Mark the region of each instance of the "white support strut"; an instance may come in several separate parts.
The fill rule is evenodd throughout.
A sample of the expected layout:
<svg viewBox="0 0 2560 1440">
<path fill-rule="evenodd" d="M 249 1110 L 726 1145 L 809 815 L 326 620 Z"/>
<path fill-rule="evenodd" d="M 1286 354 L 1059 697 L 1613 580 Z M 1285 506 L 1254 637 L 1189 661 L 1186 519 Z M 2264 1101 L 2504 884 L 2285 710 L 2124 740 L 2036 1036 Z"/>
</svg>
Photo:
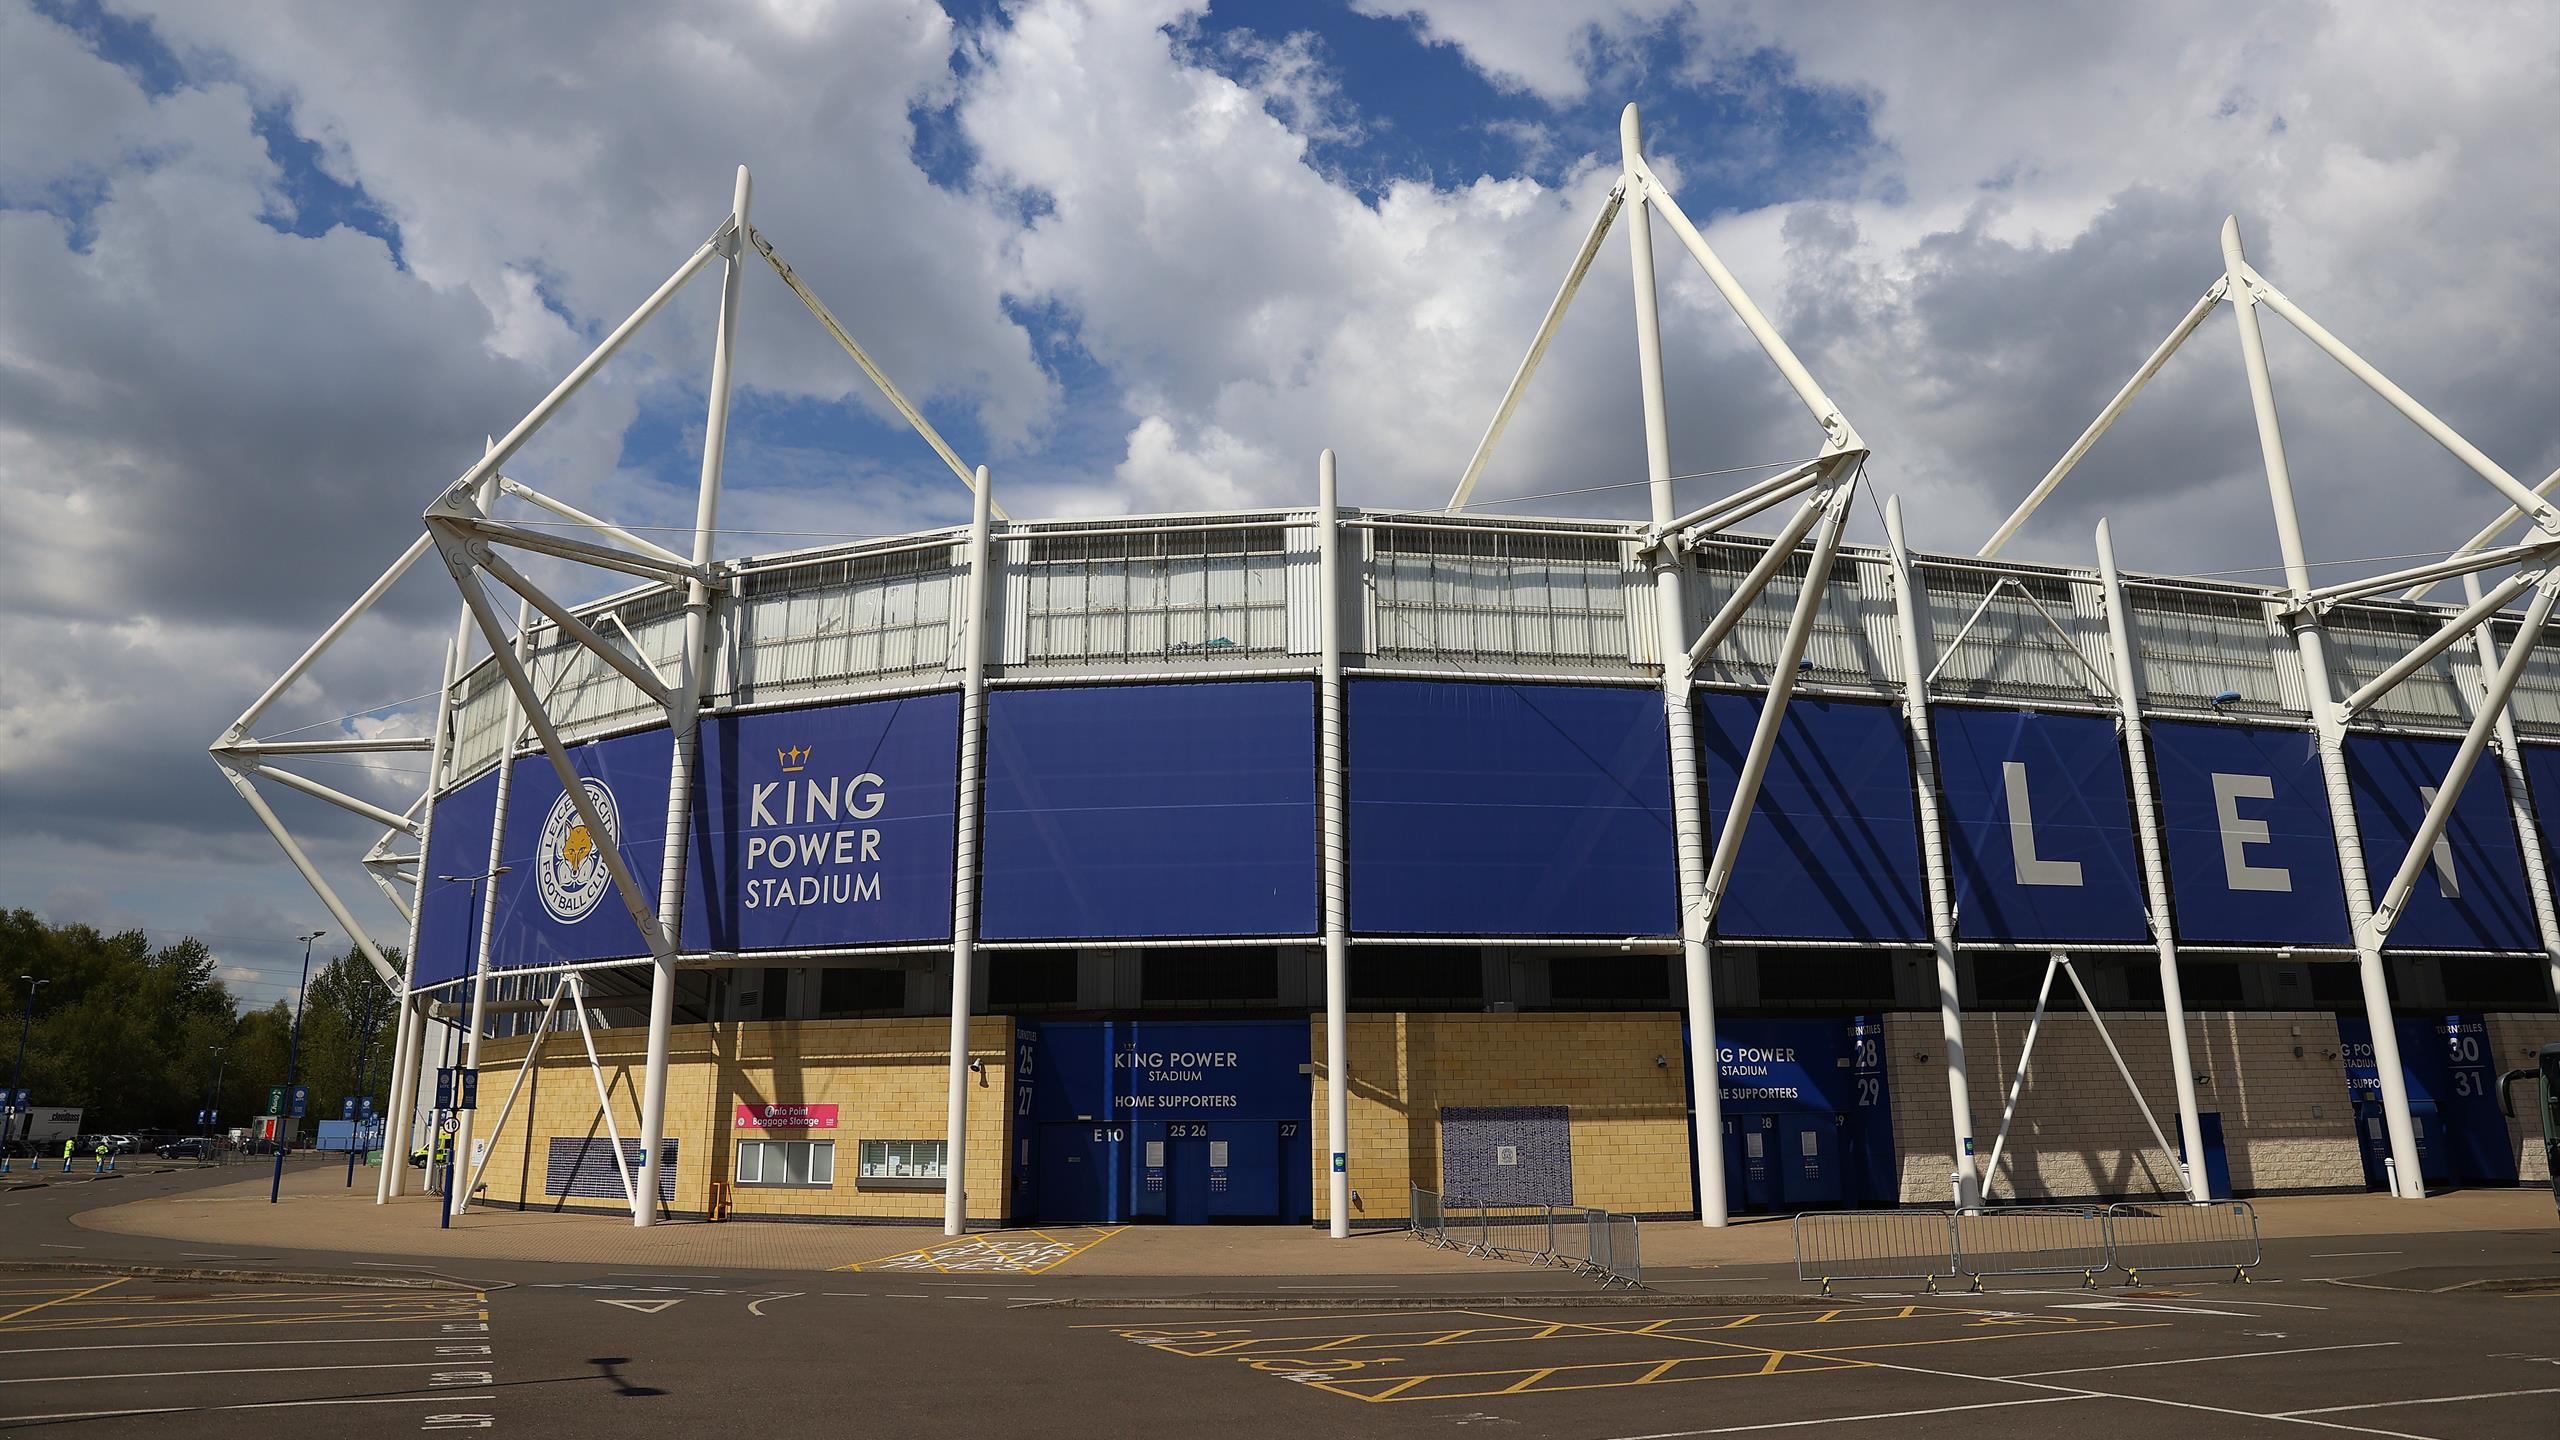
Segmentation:
<svg viewBox="0 0 2560 1440">
<path fill-rule="evenodd" d="M 2175 939 L 2164 833 L 2153 784 L 2147 734 L 2140 711 L 2140 681 L 2127 600 L 2107 521 L 2101 518 L 2094 536 L 2106 615 L 2119 720 L 2145 888 L 2146 918 L 2157 948 L 2165 1027 L 2182 1144 L 2180 1170 L 2190 1200 L 2210 1199 L 2204 1140 Z"/>
<path fill-rule="evenodd" d="M 1969 1210 L 1981 1205 L 1981 1174 L 1973 1152 L 1974 1118 L 1970 1093 L 1957 956 L 1953 890 L 1940 805 L 1922 634 L 1929 609 L 1904 535 L 1899 496 L 1887 500 L 1885 520 L 1894 584 L 1896 628 L 1903 674 L 1903 715 L 1910 740 L 1944 1057 L 1943 1073 L 1950 1104 L 1953 1201 L 1958 1209 Z"/>
<path fill-rule="evenodd" d="M 1995 557 L 2110 428 L 2223 299 L 2229 284 L 2227 277 L 2216 279 L 2061 457 L 1977 551 L 1978 558 Z"/>
<path fill-rule="evenodd" d="M 967 1123 L 970 1041 L 978 919 L 979 817 L 983 786 L 990 601 L 994 595 L 991 532 L 994 506 L 988 469 L 976 470 L 960 639 L 963 670 L 958 762 L 950 991 L 943 1224 L 946 1237 L 964 1234 L 967 1226 Z"/>
<path fill-rule="evenodd" d="M 1326 1026 L 1326 1164 L 1329 1237 L 1338 1240 L 1349 1238 L 1352 1185 L 1347 1163 L 1350 1146 L 1348 997 L 1349 973 L 1347 835 L 1347 747 L 1344 710 L 1342 571 L 1342 544 L 1336 455 L 1328 448 L 1320 454 L 1317 525 L 1320 650 L 1318 768 L 1322 867 Z"/>
<path fill-rule="evenodd" d="M 685 584 L 684 637 L 667 715 L 672 739 L 656 916 L 663 942 L 653 947 L 646 1061 L 641 1096 L 641 1158 L 633 1225 L 646 1228 L 657 1220 L 660 1206 L 669 1052 L 685 896 L 694 770 L 698 755 L 700 710 L 711 689 L 711 587 L 705 582 L 713 564 L 731 398 L 733 360 L 752 184 L 744 165 L 736 170 L 711 371 L 691 555 L 694 574 Z"/>
<path fill-rule="evenodd" d="M 1628 187 L 1624 177 L 1610 189 L 1561 285 L 1454 490 L 1444 510 L 1452 513 L 1464 510 L 1481 475 L 1597 255 L 1625 199 Z"/>
<path fill-rule="evenodd" d="M 2350 776 L 2344 754 L 2346 716 L 2336 694 L 2325 632 L 2316 612 L 2306 605 L 2289 614 L 2312 706 L 2316 742 L 2353 936 L 2390 1153 L 2388 1171 L 2395 1195 L 2417 1201 L 2425 1195 L 2415 1128 L 2398 1046 L 2379 932 L 2372 927 L 2374 912 Z M 2240 282 L 2246 268 L 2236 218 L 2226 217 L 2220 239 L 2226 276 L 2231 278 L 2235 318 L 2288 589 L 2298 598 L 2310 592 L 2309 567 L 2254 296 Z"/>
<path fill-rule="evenodd" d="M 1729 1221 L 1728 1180 L 1724 1167 L 1721 1071 L 1716 1033 L 1703 788 L 1695 729 L 1693 669 L 1688 660 L 1685 561 L 1674 546 L 1655 546 L 1650 557 L 1673 808 L 1676 871 L 1681 905 L 1681 943 L 1688 1036 L 1687 1077 L 1691 1101 L 1691 1149 L 1697 1172 L 1701 1225 L 1720 1228 Z M 1659 526 L 1675 518 L 1664 373 L 1649 210 L 1644 187 L 1631 185 L 1633 209 L 1626 226 L 1631 270 L 1650 517 Z M 1630 176 L 1641 163 L 1641 121 L 1632 103 L 1621 116 L 1622 163 Z"/>
</svg>

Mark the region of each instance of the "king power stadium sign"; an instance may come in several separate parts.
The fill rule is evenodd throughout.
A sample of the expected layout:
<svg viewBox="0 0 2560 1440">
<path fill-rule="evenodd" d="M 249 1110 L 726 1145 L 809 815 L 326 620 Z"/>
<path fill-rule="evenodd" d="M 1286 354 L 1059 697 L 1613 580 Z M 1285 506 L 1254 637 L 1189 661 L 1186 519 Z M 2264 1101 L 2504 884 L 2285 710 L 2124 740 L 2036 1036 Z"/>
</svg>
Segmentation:
<svg viewBox="0 0 2560 1440">
<path fill-rule="evenodd" d="M 743 950 L 924 941 L 949 934 L 958 698 L 944 694 L 780 713 L 712 717 L 703 723 L 690 837 L 683 943 L 686 949 Z M 656 894 L 664 843 L 655 818 L 664 802 L 673 746 L 664 731 L 593 741 L 570 751 L 583 789 L 606 833 L 597 835 L 542 756 L 517 759 L 500 851 L 511 872 L 499 879 L 489 942 L 492 967 L 501 969 L 640 956 L 648 949 L 616 891 L 604 850 L 616 845 L 648 895 Z M 438 801 L 429 838 L 428 874 L 482 870 L 495 815 L 495 776 L 485 775 Z M 468 886 L 429 886 L 420 923 L 420 986 L 467 974 Z"/>
</svg>

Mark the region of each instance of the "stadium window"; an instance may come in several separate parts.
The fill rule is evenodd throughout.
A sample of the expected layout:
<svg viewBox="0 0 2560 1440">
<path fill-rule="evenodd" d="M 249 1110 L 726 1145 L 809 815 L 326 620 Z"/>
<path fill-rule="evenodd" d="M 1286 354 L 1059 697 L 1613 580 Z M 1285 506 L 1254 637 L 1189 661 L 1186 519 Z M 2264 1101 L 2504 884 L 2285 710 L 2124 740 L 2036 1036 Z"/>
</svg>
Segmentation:
<svg viewBox="0 0 2560 1440">
<path fill-rule="evenodd" d="M 819 1014 L 824 1017 L 883 1012 L 895 1012 L 905 1008 L 906 972 L 899 969 L 861 968 L 829 968 L 821 971 Z"/>
<path fill-rule="evenodd" d="M 1894 1003 L 1894 951 L 1771 949 L 1757 954 L 1756 962 L 1760 1006 L 1775 1008 L 1805 1007 L 1891 1009 Z"/>
<path fill-rule="evenodd" d="M 1141 964 L 1141 1001 L 1143 1005 L 1201 1007 L 1275 1002 L 1278 997 L 1278 953 L 1270 947 L 1187 947 L 1144 951 Z"/>
<path fill-rule="evenodd" d="M 938 1189 L 943 1187 L 947 1151 L 946 1142 L 939 1140 L 865 1140 L 858 1145 L 857 1187 L 872 1189 Z"/>
<path fill-rule="evenodd" d="M 767 968 L 762 971 L 756 1016 L 765 1019 L 787 1019 L 788 984 L 789 970 L 785 968 Z"/>
<path fill-rule="evenodd" d="M 2355 961 L 2317 962 L 2310 966 L 2312 1008 L 2361 1014 L 2364 1006 L 2360 965 Z M 2387 987 L 2395 993 L 2397 988 L 2387 964 L 2385 970 Z"/>
<path fill-rule="evenodd" d="M 1975 952 L 1968 956 L 1975 981 L 1973 1008 L 1987 1011 L 2033 1010 L 2050 957 L 2039 954 L 2008 954 L 1992 952 Z"/>
<path fill-rule="evenodd" d="M 1551 1003 L 1560 1007 L 1633 1009 L 1668 1006 L 1672 1000 L 1671 957 L 1657 954 L 1555 957 L 1549 961 L 1548 990 Z"/>
<path fill-rule="evenodd" d="M 1355 1009 L 1400 1011 L 1481 1010 L 1485 996 L 1482 950 L 1474 946 L 1364 946 L 1354 948 L 1350 958 L 1348 1004 Z"/>
<path fill-rule="evenodd" d="M 832 1186 L 835 1141 L 742 1140 L 738 1142 L 735 1175 L 737 1185 L 770 1188 L 826 1188 Z"/>
<path fill-rule="evenodd" d="M 2445 1002 L 2452 1007 L 2528 1011 L 2546 1011 L 2552 1008 L 2551 993 L 2541 960 L 2506 956 L 2449 957 L 2440 962 Z"/>
<path fill-rule="evenodd" d="M 2246 1008 L 2240 967 L 2237 963 L 2194 962 L 2182 961 L 2179 968 L 2182 1008 L 2189 1013 L 2237 1011 Z"/>
<path fill-rule="evenodd" d="M 991 1010 L 1000 1011 L 1073 1006 L 1077 998 L 1078 952 L 1072 951 L 993 952 L 989 957 L 987 1003 Z"/>
</svg>

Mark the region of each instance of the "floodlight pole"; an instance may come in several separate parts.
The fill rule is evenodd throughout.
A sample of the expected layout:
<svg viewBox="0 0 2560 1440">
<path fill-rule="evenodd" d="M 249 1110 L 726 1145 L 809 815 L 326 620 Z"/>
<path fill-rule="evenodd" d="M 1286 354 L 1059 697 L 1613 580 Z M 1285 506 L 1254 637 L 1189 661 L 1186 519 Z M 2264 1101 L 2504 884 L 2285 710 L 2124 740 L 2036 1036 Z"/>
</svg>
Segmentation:
<svg viewBox="0 0 2560 1440">
<path fill-rule="evenodd" d="M 1323 938 L 1325 969 L 1328 1223 L 1330 1238 L 1341 1240 L 1350 1236 L 1349 1097 L 1346 770 L 1341 588 L 1341 530 L 1335 453 L 1327 448 L 1320 456 L 1317 525 L 1320 650 L 1318 779 L 1322 834 Z"/>
<path fill-rule="evenodd" d="M 676 962 L 681 945 L 694 767 L 698 752 L 700 708 L 713 683 L 709 657 L 711 591 L 702 577 L 712 565 L 730 405 L 732 362 L 745 257 L 752 178 L 744 165 L 735 174 L 732 211 L 723 248 L 723 281 L 712 368 L 691 558 L 695 576 L 685 583 L 684 639 L 668 709 L 672 747 L 657 914 L 663 942 L 652 945 L 653 967 L 641 1116 L 641 1165 L 634 1210 L 634 1226 L 648 1227 L 658 1220 L 670 1037 L 677 979 Z"/>
<path fill-rule="evenodd" d="M 2095 530 L 2095 546 L 2107 620 L 2115 690 L 2146 894 L 2146 919 L 2156 942 L 2161 990 L 2182 1145 L 2181 1175 L 2190 1198 L 2202 1202 L 2210 1197 L 2198 1095 L 2186 1023 L 2163 838 L 2139 702 L 2139 680 L 2128 604 L 2107 521 L 2101 518 Z"/>
<path fill-rule="evenodd" d="M 2305 606 L 2286 615 L 2301 654 L 2360 977 L 2389 1144 L 2394 1193 L 2404 1199 L 2424 1199 L 2424 1185 L 2416 1137 L 2394 1024 L 2383 957 L 2344 748 L 2346 717 L 2335 691 L 2324 631 L 2317 612 Z M 2225 219 L 2221 245 L 2288 588 L 2298 601 L 2313 589 L 2255 299 L 2244 279 L 2248 272 L 2235 217 Z"/>
<path fill-rule="evenodd" d="M 1928 608 L 1904 536 L 1899 496 L 1886 501 L 1886 531 L 1895 584 L 1896 624 L 1904 678 L 1903 710 L 1912 751 L 1926 894 L 1929 909 L 1951 1124 L 1953 1165 L 1950 1180 L 1958 1209 L 1976 1209 L 1982 1204 L 1982 1178 L 1973 1150 L 1974 1130 L 1957 962 L 1956 929 L 1928 703 L 1929 676 L 1921 635 Z"/>
<path fill-rule="evenodd" d="M 2540 942 L 2546 959 L 2546 978 L 2555 1002 L 2560 1002 L 2560 907 L 2555 907 L 2547 862 L 2522 765 L 2522 754 L 2511 708 L 2502 704 L 2497 710 L 2496 747 L 2517 830 Z M 2483 622 L 2474 633 L 2474 642 L 2483 674 L 2495 674 L 2503 667 L 2490 625 Z M 2477 575 L 2462 577 L 2467 598 L 2476 605 L 2482 597 Z"/>
<path fill-rule="evenodd" d="M 978 921 L 979 820 L 984 772 L 984 735 L 986 716 L 986 663 L 989 640 L 988 607 L 995 588 L 993 581 L 991 476 L 985 466 L 975 469 L 962 633 L 962 691 L 955 824 L 954 904 L 952 913 L 950 1013 L 944 1182 L 944 1234 L 964 1235 L 967 1225 L 966 1167 L 968 1089 L 973 977 Z"/>
<path fill-rule="evenodd" d="M 1656 545 L 1651 554 L 1671 779 L 1688 1027 L 1688 1076 L 1693 1104 L 1691 1145 L 1698 1181 L 1701 1223 L 1712 1228 L 1726 1225 L 1728 1217 L 1720 1085 L 1712 979 L 1702 790 L 1694 725 L 1692 665 L 1688 645 L 1683 556 L 1676 546 Z M 1622 162 L 1628 179 L 1627 233 L 1631 266 L 1651 521 L 1665 529 L 1677 516 L 1670 466 L 1666 396 L 1652 248 L 1650 187 L 1635 179 L 1641 167 L 1642 132 L 1638 108 L 1630 103 L 1621 117 Z"/>
</svg>

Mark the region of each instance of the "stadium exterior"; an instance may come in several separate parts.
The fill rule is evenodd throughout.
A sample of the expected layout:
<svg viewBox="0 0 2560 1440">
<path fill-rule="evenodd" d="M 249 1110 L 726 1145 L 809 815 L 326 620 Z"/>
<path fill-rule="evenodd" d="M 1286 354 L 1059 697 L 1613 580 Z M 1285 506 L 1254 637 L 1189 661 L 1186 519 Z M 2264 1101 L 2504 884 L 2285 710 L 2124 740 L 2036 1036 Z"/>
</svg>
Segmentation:
<svg viewBox="0 0 2560 1440">
<path fill-rule="evenodd" d="M 2544 840 L 2560 812 L 2560 658 L 2541 648 L 2560 514 L 2380 377 L 2246 265 L 2230 227 L 2215 284 L 1980 556 L 1924 554 L 1842 540 L 1866 448 L 1642 163 L 1630 111 L 1625 172 L 1449 506 L 1428 512 L 1341 506 L 1329 451 L 1301 508 L 1015 523 L 748 223 L 743 171 L 729 222 L 579 370 L 429 507 L 425 535 L 215 746 L 216 758 L 358 942 L 390 966 L 262 798 L 261 777 L 383 822 L 367 867 L 411 920 L 394 1114 L 416 1123 L 420 1058 L 443 1026 L 485 1078 L 457 1136 L 467 1203 L 811 1218 L 1024 1221 L 1400 1221 L 1409 1189 L 1670 1215 L 2055 1196 L 2237 1193 L 2517 1182 L 2541 1159 L 2497 1112 L 2496 1074 L 2559 1035 L 2560 941 Z M 743 559 L 713 559 L 737 284 L 760 253 L 976 495 L 968 526 Z M 2102 523 L 2091 567 L 2011 562 L 1998 548 L 2211 310 L 2238 317 L 2289 577 L 2283 588 L 2118 573 Z M 2442 563 L 2327 588 L 2309 583 L 2258 326 L 2267 308 L 2304 330 L 2482 475 L 2512 509 Z M 668 297 L 719 259 L 726 274 L 697 532 L 681 554 L 506 479 L 499 467 Z M 1598 245 L 1621 219 L 1630 235 L 1653 513 L 1647 522 L 1473 516 L 1469 495 Z M 1649 224 L 1658 215 L 1706 270 L 1819 423 L 1819 451 L 1684 515 L 1672 505 Z M 488 655 L 465 666 L 457 631 L 431 738 L 253 740 L 254 722 L 408 566 L 433 550 L 455 576 Z M 397 815 L 292 773 L 295 754 L 425 751 L 428 793 Z M 641 583 L 589 604 L 560 604 L 507 554 L 618 570 Z M 483 580 L 523 597 L 511 626 Z M 2468 604 L 2422 598 L 2458 579 Z"/>
</svg>

